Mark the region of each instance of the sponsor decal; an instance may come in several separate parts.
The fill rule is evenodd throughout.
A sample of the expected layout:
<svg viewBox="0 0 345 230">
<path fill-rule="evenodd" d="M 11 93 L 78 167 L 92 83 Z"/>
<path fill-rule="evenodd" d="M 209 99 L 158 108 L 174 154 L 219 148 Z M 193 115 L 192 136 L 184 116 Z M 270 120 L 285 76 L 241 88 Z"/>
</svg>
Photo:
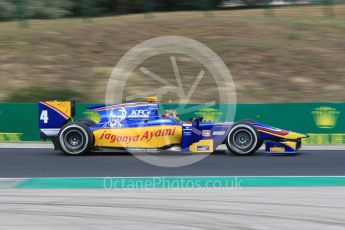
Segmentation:
<svg viewBox="0 0 345 230">
<path fill-rule="evenodd" d="M 285 150 L 285 148 L 283 147 L 271 147 L 270 150 L 270 152 L 284 152 Z"/>
<path fill-rule="evenodd" d="M 341 113 L 334 108 L 330 107 L 320 107 L 311 112 L 313 116 L 317 127 L 323 129 L 328 129 L 333 128 L 336 126 L 339 114 Z"/>
<path fill-rule="evenodd" d="M 110 132 L 106 130 L 104 130 L 100 137 L 100 140 L 104 139 L 109 141 L 110 143 L 119 142 L 128 144 L 132 142 L 145 141 L 149 142 L 155 138 L 156 137 L 172 136 L 175 135 L 176 128 L 172 128 L 165 128 L 151 131 L 147 130 L 142 133 L 143 134 L 131 135 L 121 135 L 113 134 L 113 132 Z"/>
<path fill-rule="evenodd" d="M 197 146 L 197 151 L 206 151 L 210 150 L 210 146 L 206 145 L 208 146 Z"/>
<path fill-rule="evenodd" d="M 149 117 L 149 116 L 151 112 L 150 110 L 138 110 L 134 109 L 134 111 L 133 109 L 130 115 L 128 115 L 128 118 L 145 118 Z"/>
<path fill-rule="evenodd" d="M 190 131 L 184 131 L 183 134 L 185 136 L 191 136 L 192 135 Z"/>
<path fill-rule="evenodd" d="M 189 151 L 192 152 L 213 152 L 213 139 L 202 139 L 199 141 L 194 143 L 189 146 Z"/>
<path fill-rule="evenodd" d="M 121 122 L 126 118 L 127 112 L 124 108 L 120 108 L 122 109 L 115 109 L 111 110 L 108 120 L 108 122 L 104 123 L 103 128 L 118 128 L 123 127 L 123 124 Z"/>
<path fill-rule="evenodd" d="M 153 148 L 128 148 L 127 151 L 143 152 L 159 152 L 159 149 Z"/>
<path fill-rule="evenodd" d="M 215 136 L 220 136 L 225 135 L 225 131 L 214 131 L 213 134 Z"/>
<path fill-rule="evenodd" d="M 54 136 L 58 135 L 58 134 L 60 130 L 61 129 L 41 129 L 41 133 L 42 132 L 47 136 Z"/>
<path fill-rule="evenodd" d="M 202 136 L 205 137 L 210 137 L 211 135 L 211 130 L 202 130 Z"/>
</svg>

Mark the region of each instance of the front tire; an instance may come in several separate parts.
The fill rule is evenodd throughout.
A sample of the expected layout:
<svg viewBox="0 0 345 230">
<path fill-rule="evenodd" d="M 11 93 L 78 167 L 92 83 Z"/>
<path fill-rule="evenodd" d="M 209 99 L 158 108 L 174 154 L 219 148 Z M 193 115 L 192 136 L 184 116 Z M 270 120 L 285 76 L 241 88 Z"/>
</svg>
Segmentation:
<svg viewBox="0 0 345 230">
<path fill-rule="evenodd" d="M 88 126 L 84 123 L 80 122 L 73 122 L 64 126 L 60 131 L 58 137 L 60 148 L 66 155 L 80 155 L 90 151 L 91 148 L 94 141 L 94 138 L 92 133 Z"/>
<path fill-rule="evenodd" d="M 236 123 L 231 129 L 227 137 L 226 142 L 227 147 L 232 154 L 244 156 L 245 155 L 250 155 L 256 152 L 258 148 L 259 147 L 260 147 L 262 143 L 260 139 L 260 137 L 256 129 L 253 125 L 246 123 Z"/>
</svg>

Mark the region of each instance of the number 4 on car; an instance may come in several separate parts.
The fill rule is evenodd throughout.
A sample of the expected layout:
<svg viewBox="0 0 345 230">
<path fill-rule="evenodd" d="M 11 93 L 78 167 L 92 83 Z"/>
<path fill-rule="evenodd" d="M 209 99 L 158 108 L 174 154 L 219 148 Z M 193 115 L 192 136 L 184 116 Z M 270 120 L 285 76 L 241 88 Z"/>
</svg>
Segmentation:
<svg viewBox="0 0 345 230">
<path fill-rule="evenodd" d="M 230 152 L 236 155 L 249 155 L 254 153 L 265 143 L 267 153 L 275 153 L 293 155 L 301 148 L 301 139 L 309 137 L 307 135 L 281 129 L 251 120 L 244 120 L 237 122 L 221 122 L 203 121 L 203 117 L 195 117 L 186 122 L 180 120 L 178 114 L 175 110 L 168 110 L 161 114 L 159 112 L 159 105 L 155 97 L 148 97 L 148 101 L 143 102 L 94 106 L 87 109 L 99 113 L 99 121 L 86 120 L 72 121 L 75 114 L 75 103 L 68 101 L 53 101 L 39 102 L 39 125 L 41 137 L 45 140 L 49 139 L 53 142 L 55 149 L 63 152 L 68 155 L 80 155 L 92 151 L 111 150 L 115 152 L 120 150 L 143 151 L 171 150 L 189 153 L 210 153 L 215 151 L 218 146 L 225 144 Z"/>
</svg>

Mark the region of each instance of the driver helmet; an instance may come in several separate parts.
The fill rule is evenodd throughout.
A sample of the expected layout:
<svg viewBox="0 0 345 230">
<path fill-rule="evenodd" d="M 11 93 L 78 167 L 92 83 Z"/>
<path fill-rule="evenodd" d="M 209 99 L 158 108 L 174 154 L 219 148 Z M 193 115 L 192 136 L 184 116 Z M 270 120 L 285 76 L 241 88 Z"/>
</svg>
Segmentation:
<svg viewBox="0 0 345 230">
<path fill-rule="evenodd" d="M 170 109 L 168 110 L 167 110 L 163 113 L 162 117 L 166 118 L 170 118 L 175 120 L 176 121 L 180 121 L 179 116 L 179 115 L 176 110 Z"/>
</svg>

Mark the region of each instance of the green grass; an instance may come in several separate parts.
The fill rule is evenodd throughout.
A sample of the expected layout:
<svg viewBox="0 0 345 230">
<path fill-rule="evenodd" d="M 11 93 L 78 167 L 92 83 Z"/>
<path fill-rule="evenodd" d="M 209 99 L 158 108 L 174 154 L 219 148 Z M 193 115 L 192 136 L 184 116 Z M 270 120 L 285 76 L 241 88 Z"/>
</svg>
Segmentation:
<svg viewBox="0 0 345 230">
<path fill-rule="evenodd" d="M 301 35 L 297 33 L 292 32 L 288 32 L 286 36 L 288 40 L 297 40 L 301 39 Z"/>
<path fill-rule="evenodd" d="M 43 87 L 32 86 L 28 87 L 12 90 L 6 99 L 6 101 L 11 102 L 37 102 L 41 100 L 43 101 L 54 100 L 69 100 L 84 101 L 88 101 L 89 98 L 85 94 L 84 92 L 79 92 L 75 90 L 64 87 L 59 88 L 55 87 Z"/>
</svg>

